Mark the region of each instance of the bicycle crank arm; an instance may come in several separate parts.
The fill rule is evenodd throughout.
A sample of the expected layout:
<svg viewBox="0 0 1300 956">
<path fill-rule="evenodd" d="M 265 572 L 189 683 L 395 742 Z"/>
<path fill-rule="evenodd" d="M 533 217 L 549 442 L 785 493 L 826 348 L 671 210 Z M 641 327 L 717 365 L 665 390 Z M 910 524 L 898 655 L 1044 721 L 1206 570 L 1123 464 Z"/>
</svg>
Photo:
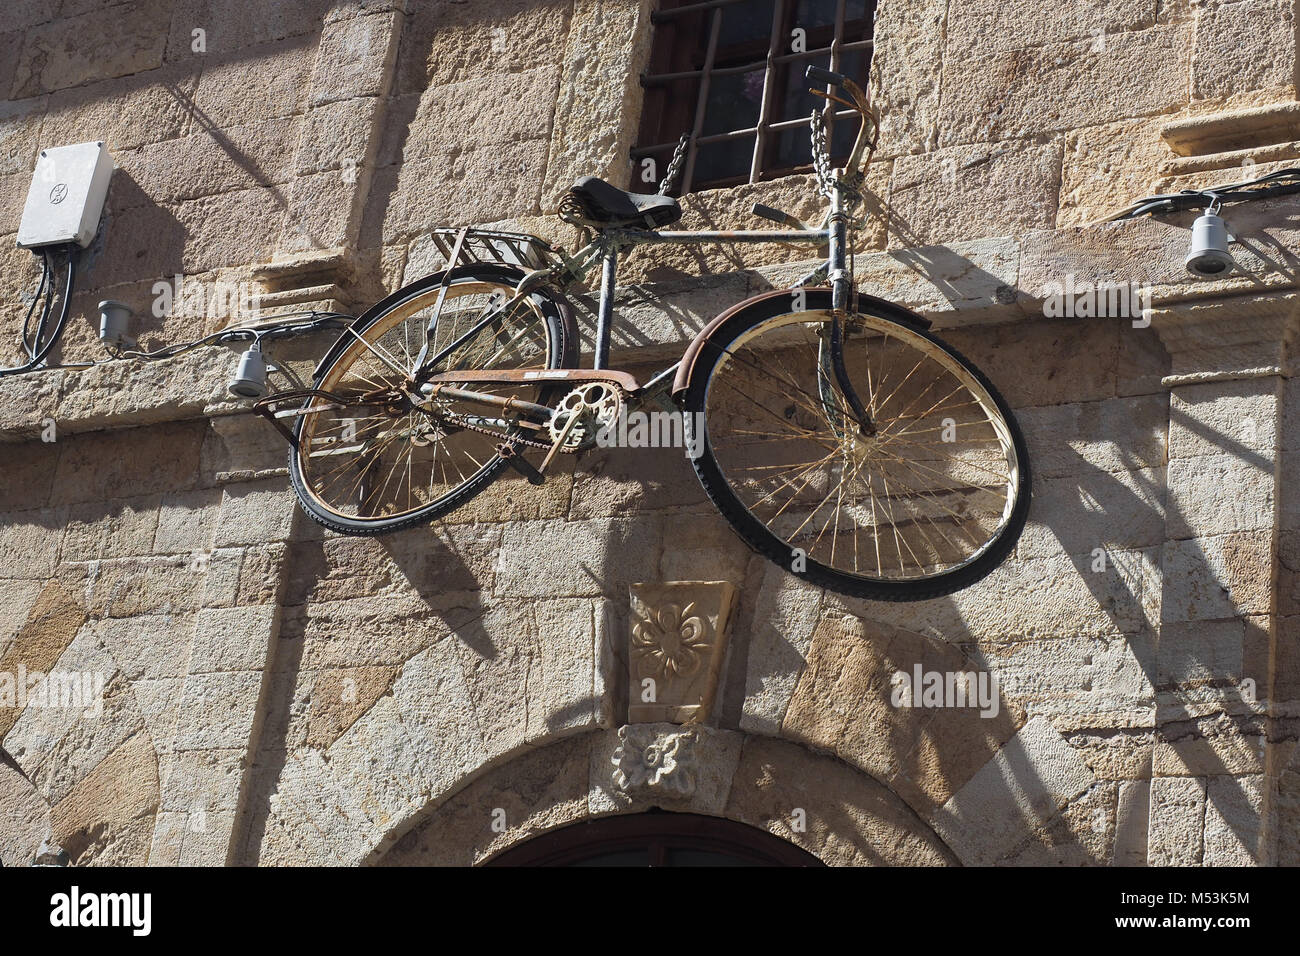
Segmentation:
<svg viewBox="0 0 1300 956">
<path fill-rule="evenodd" d="M 503 443 L 496 447 L 497 454 L 515 470 L 528 480 L 531 484 L 541 486 L 545 481 L 543 474 L 532 465 L 510 445 Z"/>
</svg>

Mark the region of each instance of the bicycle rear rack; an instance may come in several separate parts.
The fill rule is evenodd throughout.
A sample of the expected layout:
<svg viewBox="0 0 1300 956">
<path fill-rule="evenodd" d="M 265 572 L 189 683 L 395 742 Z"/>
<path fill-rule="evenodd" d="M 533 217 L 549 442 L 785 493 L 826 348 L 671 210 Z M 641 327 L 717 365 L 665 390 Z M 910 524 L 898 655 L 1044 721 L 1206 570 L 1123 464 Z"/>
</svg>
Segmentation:
<svg viewBox="0 0 1300 956">
<path fill-rule="evenodd" d="M 529 270 L 546 269 L 563 261 L 561 253 L 544 240 L 532 235 L 500 231 L 473 229 L 439 228 L 432 230 L 431 238 L 449 267 L 486 263 L 519 267 Z"/>
</svg>

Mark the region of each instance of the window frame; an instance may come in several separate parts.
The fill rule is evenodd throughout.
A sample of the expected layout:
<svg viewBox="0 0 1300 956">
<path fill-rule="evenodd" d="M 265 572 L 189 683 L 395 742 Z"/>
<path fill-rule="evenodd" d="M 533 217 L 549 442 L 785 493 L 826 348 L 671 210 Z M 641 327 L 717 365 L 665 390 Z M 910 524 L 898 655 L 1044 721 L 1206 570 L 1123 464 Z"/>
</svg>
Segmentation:
<svg viewBox="0 0 1300 956">
<path fill-rule="evenodd" d="M 865 86 L 874 49 L 874 22 L 878 0 L 865 0 L 867 36 L 861 40 L 845 41 L 847 0 L 837 0 L 834 23 L 808 28 L 808 46 L 803 52 L 787 52 L 798 0 L 773 0 L 773 20 L 764 53 L 749 62 L 716 64 L 724 11 L 748 0 L 663 0 L 660 8 L 650 15 L 655 31 L 652 41 L 651 66 L 659 70 L 643 72 L 640 79 L 644 94 L 641 122 L 636 145 L 630 152 L 635 166 L 646 157 L 656 157 L 656 174 L 661 178 L 681 132 L 689 132 L 689 144 L 680 179 L 671 194 L 679 196 L 694 191 L 768 181 L 811 171 L 811 162 L 791 166 L 779 165 L 775 156 L 781 133 L 809 126 L 807 117 L 784 120 L 773 119 L 785 101 L 777 88 L 795 62 L 825 64 L 828 56 L 830 71 L 840 72 L 846 52 L 868 51 L 855 78 Z M 717 76 L 755 72 L 763 70 L 763 86 L 755 125 L 703 135 L 712 78 Z M 753 143 L 748 174 L 697 182 L 696 172 L 700 146 L 749 138 Z M 672 32 L 698 13 L 707 21 L 708 36 L 701 65 L 694 66 L 698 45 L 676 42 Z M 854 111 L 834 108 L 828 101 L 822 115 L 832 137 L 836 120 L 856 118 Z M 672 84 L 687 82 L 694 88 L 694 103 L 669 95 Z M 634 174 L 632 188 L 651 193 L 657 186 Z M 745 49 L 746 43 L 722 48 L 728 52 Z M 761 35 L 747 46 L 761 51 Z"/>
</svg>

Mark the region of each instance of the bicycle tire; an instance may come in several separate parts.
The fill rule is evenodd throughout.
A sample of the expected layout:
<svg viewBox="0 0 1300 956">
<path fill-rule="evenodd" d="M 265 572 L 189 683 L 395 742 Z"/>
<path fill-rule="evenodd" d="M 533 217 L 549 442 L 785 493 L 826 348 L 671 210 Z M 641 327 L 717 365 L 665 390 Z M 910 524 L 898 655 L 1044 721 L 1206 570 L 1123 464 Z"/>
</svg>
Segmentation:
<svg viewBox="0 0 1300 956">
<path fill-rule="evenodd" d="M 684 409 L 686 433 L 702 450 L 691 462 L 702 487 L 724 519 L 749 547 L 789 573 L 818 586 L 851 597 L 892 602 L 919 601 L 943 596 L 968 587 L 985 577 L 1012 552 L 1025 526 L 1032 495 L 1032 479 L 1027 446 L 1011 407 L 984 374 L 964 355 L 926 329 L 926 323 L 909 311 L 878 299 L 859 312 L 870 312 L 873 318 L 898 327 L 902 332 L 924 338 L 964 368 L 985 389 L 1010 434 L 1018 460 L 1019 478 L 1016 501 L 1006 522 L 996 536 L 973 562 L 933 576 L 904 581 L 882 581 L 846 574 L 809 557 L 802 571 L 790 567 L 791 547 L 752 514 L 732 488 L 715 457 L 705 416 L 708 385 L 718 364 L 735 340 L 753 327 L 791 313 L 784 296 L 757 301 L 718 326 L 698 354 L 680 399 Z M 830 294 L 808 289 L 807 312 L 830 309 Z M 698 421 L 704 421 L 703 436 L 693 434 Z"/>
<path fill-rule="evenodd" d="M 289 449 L 289 473 L 291 484 L 300 505 L 309 517 L 329 530 L 352 536 L 373 536 L 391 533 L 438 519 L 465 505 L 489 487 L 509 465 L 499 454 L 453 491 L 415 511 L 388 518 L 355 519 L 320 507 L 307 487 L 307 480 L 302 471 L 300 449 L 296 444 Z M 549 358 L 545 368 L 576 368 L 578 335 L 571 308 L 561 296 L 549 289 L 538 289 L 530 297 L 542 313 L 549 341 Z M 352 325 L 354 331 L 364 333 L 419 296 L 427 294 L 441 286 L 446 271 L 428 276 L 400 289 L 371 308 Z M 525 274 L 517 269 L 489 264 L 474 264 L 451 269 L 450 287 L 468 283 L 515 286 Z M 347 355 L 352 336 L 345 332 L 320 361 L 313 378 L 313 387 L 319 388 L 329 377 L 335 365 Z M 559 386 L 544 386 L 537 399 L 544 404 L 557 394 Z M 301 439 L 307 415 L 299 414 L 292 430 L 296 440 Z M 304 411 L 311 403 L 310 399 L 303 406 Z"/>
</svg>

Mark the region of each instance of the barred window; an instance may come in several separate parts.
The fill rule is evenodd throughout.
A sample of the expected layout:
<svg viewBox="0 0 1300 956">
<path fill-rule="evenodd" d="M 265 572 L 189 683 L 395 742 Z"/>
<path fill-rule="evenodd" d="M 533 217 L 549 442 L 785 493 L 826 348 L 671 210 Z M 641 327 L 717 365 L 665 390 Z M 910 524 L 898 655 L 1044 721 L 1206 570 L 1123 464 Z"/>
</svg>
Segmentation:
<svg viewBox="0 0 1300 956">
<path fill-rule="evenodd" d="M 663 0 L 652 18 L 654 33 L 649 70 L 640 78 L 646 95 L 634 161 L 633 189 L 654 193 L 682 133 L 690 133 L 689 151 L 673 194 L 767 180 L 811 170 L 808 118 L 815 106 L 824 107 L 834 161 L 846 160 L 857 131 L 856 113 L 835 109 L 810 93 L 803 74 L 807 64 L 831 69 L 866 85 L 871 56 L 875 0 Z"/>
</svg>

